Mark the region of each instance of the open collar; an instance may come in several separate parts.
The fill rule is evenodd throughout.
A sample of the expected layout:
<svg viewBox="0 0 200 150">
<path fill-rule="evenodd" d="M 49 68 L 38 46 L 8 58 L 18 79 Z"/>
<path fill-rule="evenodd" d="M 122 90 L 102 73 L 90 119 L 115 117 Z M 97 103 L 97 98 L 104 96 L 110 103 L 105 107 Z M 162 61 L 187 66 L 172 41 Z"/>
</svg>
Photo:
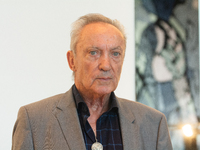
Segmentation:
<svg viewBox="0 0 200 150">
<path fill-rule="evenodd" d="M 62 98 L 58 103 L 56 108 L 54 109 L 53 113 L 57 119 L 66 141 L 70 148 L 70 149 L 75 150 L 75 149 L 80 150 L 86 150 L 83 137 L 80 125 L 76 108 L 73 97 L 72 93 L 72 89 L 71 89 L 67 92 L 66 92 Z"/>
</svg>

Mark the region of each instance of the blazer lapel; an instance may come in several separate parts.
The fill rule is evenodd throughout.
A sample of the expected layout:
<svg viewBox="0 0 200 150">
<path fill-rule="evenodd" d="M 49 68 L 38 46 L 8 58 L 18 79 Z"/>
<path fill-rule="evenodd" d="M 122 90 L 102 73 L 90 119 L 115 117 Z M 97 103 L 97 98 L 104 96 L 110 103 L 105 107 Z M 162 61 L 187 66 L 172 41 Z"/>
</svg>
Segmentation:
<svg viewBox="0 0 200 150">
<path fill-rule="evenodd" d="M 57 106 L 53 112 L 57 119 L 60 125 L 61 129 L 63 133 L 67 143 L 69 146 L 71 150 L 86 150 L 85 145 L 81 129 L 77 112 L 73 97 L 72 93 L 72 89 L 70 89 L 63 97 L 59 102 Z"/>
<path fill-rule="evenodd" d="M 140 142 L 139 132 L 139 128 L 137 124 L 134 122 L 136 122 L 135 117 L 132 110 L 134 108 L 132 108 L 127 104 L 131 104 L 128 102 L 124 101 L 119 98 L 117 98 L 117 100 L 119 107 L 119 114 L 121 129 L 123 144 L 124 150 L 131 149 L 137 150 L 142 149 Z"/>
</svg>

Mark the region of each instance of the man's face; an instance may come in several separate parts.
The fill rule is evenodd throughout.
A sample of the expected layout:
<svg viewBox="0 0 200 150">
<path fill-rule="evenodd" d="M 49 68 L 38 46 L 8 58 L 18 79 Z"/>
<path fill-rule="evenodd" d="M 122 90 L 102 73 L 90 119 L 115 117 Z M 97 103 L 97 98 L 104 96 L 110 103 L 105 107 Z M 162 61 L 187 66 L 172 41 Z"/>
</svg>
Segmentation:
<svg viewBox="0 0 200 150">
<path fill-rule="evenodd" d="M 109 24 L 103 23 L 93 23 L 85 26 L 81 32 L 80 38 L 77 44 L 76 49 L 76 56 L 73 55 L 73 70 L 75 74 L 75 84 L 77 88 L 81 94 L 94 94 L 101 95 L 108 94 L 115 90 L 117 87 L 120 77 L 125 51 L 125 45 L 124 41 L 123 36 L 119 30 L 115 27 Z"/>
</svg>

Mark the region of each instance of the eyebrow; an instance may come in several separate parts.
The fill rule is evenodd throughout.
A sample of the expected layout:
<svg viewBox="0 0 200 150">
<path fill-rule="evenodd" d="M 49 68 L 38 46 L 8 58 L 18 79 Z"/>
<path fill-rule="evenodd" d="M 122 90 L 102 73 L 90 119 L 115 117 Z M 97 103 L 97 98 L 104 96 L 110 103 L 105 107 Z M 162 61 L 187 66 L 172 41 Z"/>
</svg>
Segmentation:
<svg viewBox="0 0 200 150">
<path fill-rule="evenodd" d="M 90 49 L 101 50 L 101 48 L 93 46 L 88 48 L 86 49 L 88 50 Z M 118 47 L 111 48 L 111 50 L 121 50 L 122 52 L 123 48 L 122 50 L 121 46 L 116 46 Z"/>
<path fill-rule="evenodd" d="M 100 50 L 100 48 L 99 47 L 95 47 L 93 46 L 89 48 L 94 49 Z"/>
<path fill-rule="evenodd" d="M 112 48 L 111 50 L 122 50 L 121 46 L 117 46 L 119 47 Z"/>
</svg>

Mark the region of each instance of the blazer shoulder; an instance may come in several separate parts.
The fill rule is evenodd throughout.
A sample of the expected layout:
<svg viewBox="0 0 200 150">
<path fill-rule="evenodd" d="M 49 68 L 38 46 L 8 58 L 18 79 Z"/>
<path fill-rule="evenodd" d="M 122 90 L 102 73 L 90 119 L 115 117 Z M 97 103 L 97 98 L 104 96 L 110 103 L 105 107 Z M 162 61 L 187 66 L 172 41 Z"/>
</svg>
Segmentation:
<svg viewBox="0 0 200 150">
<path fill-rule="evenodd" d="M 117 98 L 119 99 L 119 102 L 123 110 L 124 109 L 132 112 L 136 118 L 152 118 L 159 119 L 157 118 L 162 119 L 160 118 L 165 117 L 163 113 L 155 109 L 143 104 L 139 102 L 129 100 L 121 98 Z"/>
<path fill-rule="evenodd" d="M 71 102 L 73 98 L 72 91 L 71 89 L 65 93 L 60 94 L 53 96 L 50 97 L 33 103 L 31 103 L 27 105 L 21 107 L 20 110 L 26 110 L 27 114 L 31 117 L 38 117 L 47 116 L 51 115 L 54 110 L 58 110 L 56 109 L 59 105 L 63 105 L 63 101 L 64 102 L 65 102 L 64 104 L 67 104 L 69 100 Z"/>
<path fill-rule="evenodd" d="M 62 94 L 60 94 L 46 98 L 32 103 L 28 104 L 24 106 L 21 106 L 28 110 L 34 109 L 35 111 L 40 110 L 47 108 L 51 108 L 51 109 L 55 108 L 57 104 L 64 95 L 64 93 Z"/>
</svg>

